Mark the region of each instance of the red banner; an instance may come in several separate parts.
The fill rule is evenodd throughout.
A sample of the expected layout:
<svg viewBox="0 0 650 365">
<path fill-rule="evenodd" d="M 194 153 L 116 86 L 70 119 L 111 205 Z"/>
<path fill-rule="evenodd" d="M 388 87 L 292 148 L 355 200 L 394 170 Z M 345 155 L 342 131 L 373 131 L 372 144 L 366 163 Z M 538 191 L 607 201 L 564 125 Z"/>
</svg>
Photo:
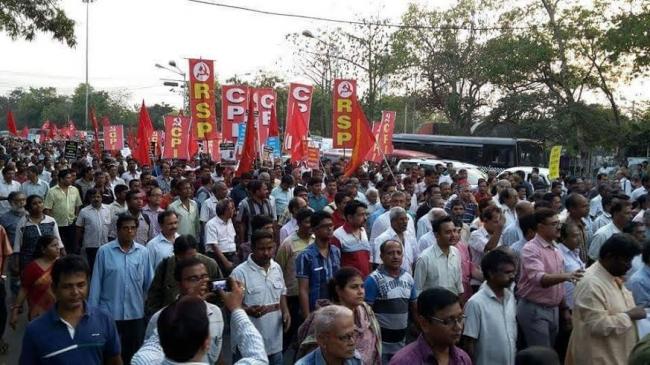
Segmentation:
<svg viewBox="0 0 650 365">
<path fill-rule="evenodd" d="M 372 131 L 377 143 L 367 157 L 367 159 L 378 163 L 383 160 L 383 155 L 393 153 L 393 146 L 392 139 L 394 130 L 396 113 L 393 111 L 382 111 L 382 119 L 379 123 L 375 123 Z"/>
<path fill-rule="evenodd" d="M 190 126 L 191 128 L 190 118 L 185 116 L 172 116 L 168 115 L 164 117 L 165 133 L 165 141 L 163 152 L 163 159 L 189 159 L 189 154 Z"/>
<path fill-rule="evenodd" d="M 333 148 L 353 148 L 354 142 L 354 133 L 355 129 L 352 125 L 353 108 L 355 104 L 356 96 L 356 80 L 349 80 L 335 79 L 333 89 L 333 130 Z"/>
<path fill-rule="evenodd" d="M 150 141 L 153 145 L 153 156 L 158 157 L 160 157 L 162 153 L 162 148 L 164 141 L 164 131 L 159 130 L 155 130 L 154 132 L 153 130 L 151 141 Z"/>
<path fill-rule="evenodd" d="M 209 155 L 212 161 L 217 162 L 221 162 L 221 153 L 220 149 L 221 139 L 220 133 L 217 140 L 212 140 L 206 141 L 205 149 L 206 151 Z"/>
<path fill-rule="evenodd" d="M 319 168 L 320 156 L 320 152 L 319 148 L 315 147 L 308 147 L 307 166 L 309 168 L 313 170 L 318 170 Z"/>
<path fill-rule="evenodd" d="M 221 111 L 222 115 L 222 121 L 221 130 L 223 141 L 236 142 L 239 131 L 239 123 L 246 123 L 247 93 L 247 87 L 239 85 L 222 85 L 222 107 Z"/>
<path fill-rule="evenodd" d="M 313 90 L 313 86 L 295 83 L 291 83 L 289 89 L 287 103 L 287 114 L 285 126 L 285 139 L 283 145 L 283 151 L 291 151 L 291 140 L 286 137 L 287 136 L 286 131 L 290 129 L 291 117 L 291 112 L 295 105 L 300 113 L 301 113 L 308 130 L 309 130 L 310 117 L 312 98 Z"/>
<path fill-rule="evenodd" d="M 111 125 L 103 127 L 104 139 L 104 150 L 111 151 L 121 151 L 124 147 L 124 131 L 122 125 Z"/>
<path fill-rule="evenodd" d="M 266 145 L 269 135 L 271 116 L 275 107 L 276 97 L 274 90 L 271 88 L 258 88 L 254 89 L 255 99 L 257 106 L 256 108 L 258 112 L 258 139 L 259 143 L 262 147 Z"/>
<path fill-rule="evenodd" d="M 193 123 L 193 135 L 196 139 L 203 140 L 212 140 L 217 138 L 215 97 L 214 82 L 214 65 L 212 60 L 189 59 L 190 83 L 190 104 L 191 116 Z"/>
</svg>

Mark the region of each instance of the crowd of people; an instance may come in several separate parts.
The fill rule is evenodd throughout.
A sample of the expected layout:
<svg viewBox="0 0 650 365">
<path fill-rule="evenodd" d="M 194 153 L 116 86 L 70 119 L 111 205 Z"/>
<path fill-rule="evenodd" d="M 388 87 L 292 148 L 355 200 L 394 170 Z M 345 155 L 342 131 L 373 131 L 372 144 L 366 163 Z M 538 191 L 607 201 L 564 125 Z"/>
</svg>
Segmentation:
<svg viewBox="0 0 650 365">
<path fill-rule="evenodd" d="M 199 156 L 189 161 L 155 160 L 150 166 L 120 155 L 95 156 L 83 143 L 75 159 L 66 160 L 61 142 L 38 144 L 12 138 L 0 139 L 0 243 L 2 279 L 0 283 L 0 326 L 15 329 L 22 315 L 29 321 L 20 349 L 11 349 L 1 340 L 0 352 L 20 351 L 20 364 L 175 364 L 179 363 L 240 364 L 512 364 L 641 364 L 649 357 L 650 337 L 642 338 L 650 296 L 650 215 L 648 194 L 650 170 L 645 162 L 634 170 L 621 167 L 613 177 L 600 172 L 594 180 L 566 175 L 546 185 L 536 170 L 496 176 L 493 172 L 471 187 L 465 170 L 446 165 L 397 171 L 392 164 L 369 165 L 348 178 L 343 161 L 324 161 L 317 171 L 279 162 L 272 168 L 260 167 L 236 176 L 234 170 Z"/>
</svg>

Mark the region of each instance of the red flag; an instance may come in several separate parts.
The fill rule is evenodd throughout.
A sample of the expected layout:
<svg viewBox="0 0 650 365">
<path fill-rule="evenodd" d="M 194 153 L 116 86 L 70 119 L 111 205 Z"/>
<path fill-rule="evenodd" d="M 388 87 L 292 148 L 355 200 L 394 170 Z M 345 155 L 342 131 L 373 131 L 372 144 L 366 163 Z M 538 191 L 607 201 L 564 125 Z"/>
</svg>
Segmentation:
<svg viewBox="0 0 650 365">
<path fill-rule="evenodd" d="M 290 126 L 292 127 L 290 131 L 291 135 L 289 139 L 292 145 L 291 152 L 291 161 L 296 164 L 297 164 L 306 159 L 308 154 L 308 146 L 307 137 L 308 131 L 303 115 L 299 110 L 295 103 L 291 113 Z"/>
<path fill-rule="evenodd" d="M 110 126 L 110 122 L 107 116 L 104 116 L 102 119 L 102 125 L 103 127 L 107 127 Z"/>
<path fill-rule="evenodd" d="M 73 138 L 76 137 L 77 133 L 76 126 L 75 126 L 73 121 L 69 119 L 67 128 L 68 130 L 68 136 L 69 138 Z"/>
<path fill-rule="evenodd" d="M 25 138 L 23 139 L 28 139 L 29 133 L 29 128 L 26 126 L 25 126 L 22 131 L 20 137 Z"/>
<path fill-rule="evenodd" d="M 271 137 L 279 137 L 279 128 L 276 114 L 276 110 L 275 105 L 271 110 L 270 118 L 269 123 L 269 131 L 268 136 Z"/>
<path fill-rule="evenodd" d="M 132 153 L 134 159 L 139 162 L 141 166 L 147 165 L 151 167 L 151 161 L 149 153 L 149 143 L 154 129 L 143 99 L 140 111 L 139 118 L 139 123 L 137 135 L 136 148 Z"/>
<path fill-rule="evenodd" d="M 254 105 L 254 101 L 252 96 L 249 91 L 248 100 L 248 112 L 246 128 L 242 154 L 235 176 L 240 176 L 245 172 L 249 172 L 253 167 L 256 155 L 255 140 L 256 130 L 255 126 Z"/>
<path fill-rule="evenodd" d="M 51 139 L 53 139 L 59 136 L 59 130 L 56 124 L 52 123 L 50 123 L 49 135 Z"/>
<path fill-rule="evenodd" d="M 8 111 L 7 114 L 7 130 L 13 135 L 18 137 L 16 124 L 12 111 Z"/>
<path fill-rule="evenodd" d="M 91 108 L 89 115 L 89 116 L 91 120 L 94 131 L 94 146 L 95 152 L 98 158 L 101 157 L 101 153 L 99 139 L 98 135 L 99 131 L 99 128 L 97 120 L 95 114 L 94 108 Z"/>
<path fill-rule="evenodd" d="M 354 131 L 352 134 L 354 136 L 353 141 L 353 149 L 351 158 L 345 170 L 344 175 L 348 177 L 357 172 L 357 169 L 361 166 L 369 152 L 371 151 L 375 144 L 375 138 L 364 113 L 356 97 L 352 99 L 352 118 L 351 120 Z"/>
</svg>

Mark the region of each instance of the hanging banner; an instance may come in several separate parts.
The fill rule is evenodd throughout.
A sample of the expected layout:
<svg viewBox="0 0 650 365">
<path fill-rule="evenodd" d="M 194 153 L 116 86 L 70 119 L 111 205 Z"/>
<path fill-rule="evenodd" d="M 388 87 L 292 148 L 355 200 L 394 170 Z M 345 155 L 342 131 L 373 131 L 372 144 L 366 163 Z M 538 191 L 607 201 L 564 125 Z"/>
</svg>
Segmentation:
<svg viewBox="0 0 650 365">
<path fill-rule="evenodd" d="M 162 149 L 164 138 L 164 132 L 160 130 L 155 130 L 152 134 L 151 144 L 152 148 L 152 156 L 159 158 L 162 154 Z"/>
<path fill-rule="evenodd" d="M 307 163 L 307 167 L 313 170 L 318 170 L 320 166 L 319 167 L 320 156 L 320 152 L 319 148 L 310 146 L 308 149 Z"/>
<path fill-rule="evenodd" d="M 333 134 L 333 148 L 353 148 L 354 140 L 354 129 L 352 126 L 352 120 L 354 100 L 356 100 L 356 80 L 349 80 L 335 79 L 333 89 L 333 126 L 332 130 Z"/>
<path fill-rule="evenodd" d="M 124 131 L 122 125 L 108 125 L 110 126 L 103 125 L 104 141 L 104 148 L 105 150 L 114 152 L 122 150 L 124 147 Z"/>
<path fill-rule="evenodd" d="M 373 125 L 373 134 L 376 140 L 376 144 L 367 157 L 368 160 L 378 163 L 382 162 L 384 154 L 389 154 L 393 152 L 392 136 L 394 131 L 395 119 L 396 113 L 393 111 L 382 111 L 382 119 L 380 122 Z"/>
<path fill-rule="evenodd" d="M 190 104 L 191 116 L 193 123 L 193 137 L 199 140 L 212 140 L 217 138 L 215 97 L 214 82 L 214 65 L 213 60 L 189 59 L 190 81 Z"/>
<path fill-rule="evenodd" d="M 168 115 L 164 117 L 165 131 L 165 141 L 163 152 L 163 159 L 189 159 L 189 154 L 190 126 L 191 128 L 190 118 L 186 116 L 174 116 Z"/>
<path fill-rule="evenodd" d="M 557 145 L 552 147 L 550 154 L 549 165 L 549 176 L 548 174 L 549 179 L 554 180 L 559 178 L 560 166 L 560 160 L 562 149 L 562 145 Z"/>
<path fill-rule="evenodd" d="M 246 121 L 247 93 L 248 88 L 246 86 L 234 85 L 223 85 L 221 89 L 221 97 L 222 101 L 221 118 L 222 122 L 221 127 L 222 139 L 225 141 L 236 142 L 239 129 L 239 124 L 245 124 Z"/>
<path fill-rule="evenodd" d="M 291 83 L 289 89 L 287 103 L 287 113 L 285 125 L 285 137 L 283 151 L 286 152 L 291 150 L 291 140 L 286 138 L 287 132 L 291 127 L 291 112 L 296 105 L 297 109 L 302 115 L 308 130 L 309 130 L 310 116 L 313 90 L 313 86 L 295 83 Z"/>
<path fill-rule="evenodd" d="M 258 96 L 254 99 L 257 104 L 256 108 L 258 112 L 258 141 L 262 147 L 266 145 L 268 140 L 271 117 L 275 107 L 276 96 L 274 90 L 271 88 L 258 88 L 253 91 Z"/>
</svg>

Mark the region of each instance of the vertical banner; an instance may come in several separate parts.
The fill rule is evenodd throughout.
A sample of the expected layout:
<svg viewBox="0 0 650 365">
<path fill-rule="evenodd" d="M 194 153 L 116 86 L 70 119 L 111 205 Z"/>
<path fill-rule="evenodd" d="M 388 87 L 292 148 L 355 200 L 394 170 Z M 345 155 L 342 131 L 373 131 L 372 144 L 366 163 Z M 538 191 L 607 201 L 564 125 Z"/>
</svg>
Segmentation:
<svg viewBox="0 0 650 365">
<path fill-rule="evenodd" d="M 255 88 L 254 93 L 258 95 L 256 99 L 257 106 L 256 108 L 259 113 L 258 116 L 258 140 L 261 146 L 266 146 L 269 135 L 271 117 L 276 106 L 276 96 L 274 90 L 271 88 Z"/>
<path fill-rule="evenodd" d="M 103 127 L 104 139 L 104 150 L 115 152 L 120 151 L 124 148 L 124 131 L 122 125 L 110 125 Z"/>
<path fill-rule="evenodd" d="M 560 166 L 560 160 L 562 149 L 562 145 L 557 145 L 552 147 L 550 154 L 549 165 L 549 174 L 548 176 L 550 180 L 555 180 L 559 178 Z"/>
<path fill-rule="evenodd" d="M 309 148 L 308 146 L 307 159 L 307 167 L 313 170 L 319 170 L 320 168 L 319 164 L 320 160 L 320 152 L 319 148 L 310 146 Z"/>
<path fill-rule="evenodd" d="M 186 116 L 174 116 L 168 115 L 164 117 L 165 133 L 165 141 L 163 153 L 163 159 L 189 159 L 189 147 L 190 131 L 191 127 L 190 118 Z"/>
<path fill-rule="evenodd" d="M 394 129 L 396 113 L 393 111 L 382 111 L 382 118 L 380 122 L 373 125 L 373 134 L 376 140 L 376 144 L 367 157 L 368 160 L 378 163 L 383 160 L 383 155 L 393 153 L 393 147 L 392 140 Z"/>
<path fill-rule="evenodd" d="M 159 158 L 162 154 L 162 147 L 164 139 L 164 132 L 162 131 L 155 130 L 152 134 L 151 144 L 152 146 L 152 155 L 157 158 Z"/>
<path fill-rule="evenodd" d="M 214 65 L 213 60 L 189 59 L 190 81 L 190 102 L 191 116 L 193 123 L 193 137 L 199 140 L 212 140 L 217 138 L 215 97 L 214 82 Z"/>
<path fill-rule="evenodd" d="M 333 89 L 333 133 L 333 148 L 353 148 L 354 142 L 354 129 L 352 125 L 353 106 L 356 99 L 356 80 L 351 80 L 335 79 Z"/>
<path fill-rule="evenodd" d="M 206 146 L 207 153 L 209 154 L 211 160 L 215 162 L 221 162 L 221 152 L 220 148 L 221 140 L 220 138 L 216 140 L 210 140 L 206 141 L 207 145 Z"/>
<path fill-rule="evenodd" d="M 246 114 L 248 89 L 246 86 L 236 85 L 223 85 L 221 89 L 222 108 L 221 111 L 222 115 L 221 118 L 222 122 L 221 127 L 222 139 L 225 141 L 236 142 L 239 131 L 239 124 L 246 124 Z"/>
<path fill-rule="evenodd" d="M 294 127 L 291 124 L 292 118 L 291 113 L 294 109 L 294 105 L 301 114 L 308 130 L 309 130 L 310 116 L 313 90 L 313 86 L 295 83 L 291 83 L 289 89 L 287 103 L 287 113 L 285 125 L 285 137 L 283 149 L 284 153 L 292 149 L 291 143 L 291 139 L 286 137 L 289 135 L 287 131 Z"/>
</svg>

